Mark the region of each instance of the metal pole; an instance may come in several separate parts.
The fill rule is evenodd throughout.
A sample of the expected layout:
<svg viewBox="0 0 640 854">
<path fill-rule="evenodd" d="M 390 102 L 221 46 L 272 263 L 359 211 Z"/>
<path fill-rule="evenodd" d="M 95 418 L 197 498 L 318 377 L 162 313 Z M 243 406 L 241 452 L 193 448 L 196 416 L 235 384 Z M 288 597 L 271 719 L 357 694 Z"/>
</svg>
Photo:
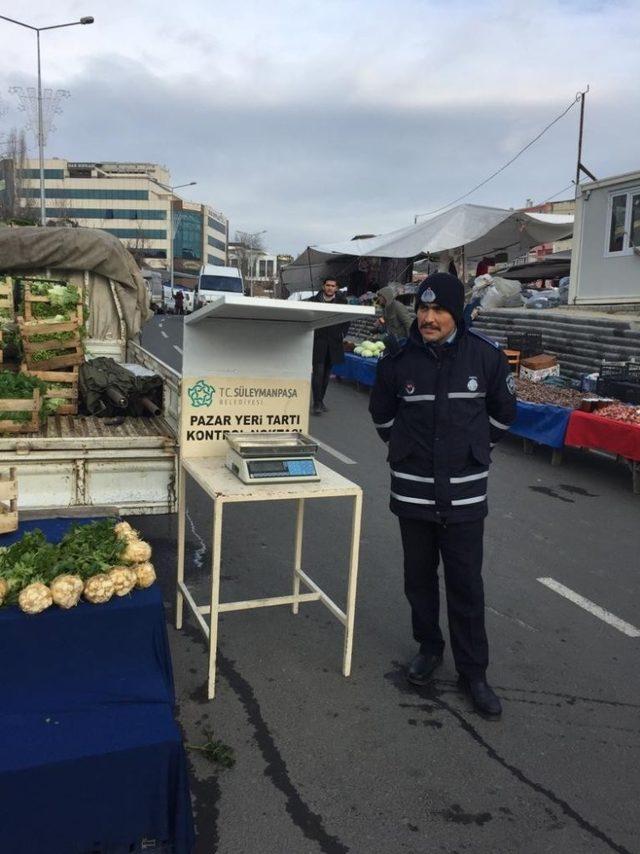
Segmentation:
<svg viewBox="0 0 640 854">
<path fill-rule="evenodd" d="M 171 291 L 173 297 L 174 279 L 174 238 L 173 215 L 173 193 L 170 199 L 169 224 L 169 252 L 170 284 Z"/>
<path fill-rule="evenodd" d="M 37 41 L 37 93 L 38 115 L 38 138 L 39 160 L 40 184 L 40 214 L 41 226 L 45 226 L 46 222 L 45 199 L 44 153 L 43 103 L 42 98 L 41 64 L 40 41 L 40 31 L 36 29 Z"/>
<path fill-rule="evenodd" d="M 583 130 L 584 122 L 584 112 L 586 92 L 580 92 L 580 110 L 579 133 L 576 171 L 575 186 L 575 194 L 577 199 L 580 192 L 580 177 L 582 165 L 581 163 L 582 155 Z"/>
</svg>

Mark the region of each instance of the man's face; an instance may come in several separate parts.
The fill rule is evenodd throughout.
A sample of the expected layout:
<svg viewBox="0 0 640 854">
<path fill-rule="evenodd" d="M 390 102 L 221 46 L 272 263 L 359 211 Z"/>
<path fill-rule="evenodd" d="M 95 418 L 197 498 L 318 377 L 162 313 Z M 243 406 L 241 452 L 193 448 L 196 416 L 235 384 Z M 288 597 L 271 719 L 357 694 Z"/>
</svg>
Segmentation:
<svg viewBox="0 0 640 854">
<path fill-rule="evenodd" d="M 425 305 L 421 304 L 418 308 L 417 315 L 418 327 L 423 340 L 427 343 L 440 343 L 446 340 L 453 332 L 456 327 L 455 321 L 452 315 L 445 309 L 434 303 Z"/>
<path fill-rule="evenodd" d="M 328 298 L 334 297 L 338 289 L 338 283 L 334 280 L 327 280 L 323 285 L 323 289 L 324 295 Z"/>
</svg>

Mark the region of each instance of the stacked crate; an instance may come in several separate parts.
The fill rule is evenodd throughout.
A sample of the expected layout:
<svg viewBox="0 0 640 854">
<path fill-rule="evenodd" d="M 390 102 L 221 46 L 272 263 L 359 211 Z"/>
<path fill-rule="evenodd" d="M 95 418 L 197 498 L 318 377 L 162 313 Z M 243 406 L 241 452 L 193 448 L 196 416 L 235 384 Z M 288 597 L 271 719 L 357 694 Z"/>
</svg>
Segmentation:
<svg viewBox="0 0 640 854">
<path fill-rule="evenodd" d="M 83 310 L 82 297 L 80 293 L 72 318 L 58 323 L 45 322 L 34 317 L 33 306 L 37 303 L 51 303 L 50 297 L 33 294 L 29 280 L 23 280 L 24 292 L 24 318 L 18 319 L 24 354 L 23 371 L 57 387 L 49 388 L 45 397 L 66 401 L 56 409 L 56 414 L 78 414 L 78 366 L 84 362 L 84 350 L 80 333 L 83 322 Z M 63 341 L 53 338 L 35 342 L 33 337 L 56 333 L 72 333 L 68 339 Z M 35 354 L 43 350 L 50 350 L 56 354 L 45 360 L 35 360 Z"/>
<path fill-rule="evenodd" d="M 15 312 L 13 290 L 13 281 L 11 277 L 5 277 L 0 283 L 0 366 L 3 361 L 3 339 L 2 326 L 6 323 L 13 323 L 15 320 Z"/>
</svg>

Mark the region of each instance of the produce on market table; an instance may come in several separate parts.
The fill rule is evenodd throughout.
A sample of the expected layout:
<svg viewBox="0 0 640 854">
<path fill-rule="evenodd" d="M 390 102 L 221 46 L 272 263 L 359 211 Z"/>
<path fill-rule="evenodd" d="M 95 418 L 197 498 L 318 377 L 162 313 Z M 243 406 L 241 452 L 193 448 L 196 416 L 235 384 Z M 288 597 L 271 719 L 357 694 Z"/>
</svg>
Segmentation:
<svg viewBox="0 0 640 854">
<path fill-rule="evenodd" d="M 132 568 L 124 567 L 115 567 L 110 570 L 108 575 L 114 586 L 114 591 L 117 596 L 126 596 L 136 586 L 137 580 L 137 574 Z"/>
<path fill-rule="evenodd" d="M 136 588 L 141 589 L 151 586 L 156 580 L 155 570 L 150 562 L 151 546 L 139 539 L 136 531 L 124 522 L 114 524 L 114 520 L 106 519 L 84 525 L 73 525 L 58 544 L 49 543 L 40 529 L 28 532 L 17 542 L 6 548 L 0 548 L 0 604 L 18 604 L 25 613 L 36 614 L 54 604 L 67 610 L 77 605 L 81 595 L 89 602 L 96 604 L 108 601 L 113 595 L 126 596 Z"/>
<path fill-rule="evenodd" d="M 522 378 L 517 378 L 516 385 L 518 399 L 528 402 L 542 404 L 546 404 L 571 408 L 579 408 L 584 396 L 584 392 L 569 388 L 563 388 L 553 385 L 532 381 Z"/>
<path fill-rule="evenodd" d="M 20 591 L 18 598 L 19 605 L 22 611 L 28 614 L 36 614 L 41 612 L 51 606 L 53 602 L 52 594 L 48 587 L 42 582 L 33 582 Z"/>
<path fill-rule="evenodd" d="M 356 355 L 360 355 L 366 358 L 379 358 L 384 351 L 385 347 L 384 343 L 381 341 L 375 342 L 366 340 L 354 348 L 354 352 Z"/>
<path fill-rule="evenodd" d="M 597 410 L 596 413 L 599 416 L 631 424 L 640 425 L 640 407 L 631 406 L 620 403 L 611 403 Z"/>
<path fill-rule="evenodd" d="M 101 604 L 110 600 L 115 591 L 114 583 L 109 575 L 103 573 L 93 576 L 85 583 L 83 593 L 85 599 L 93 604 Z"/>
<path fill-rule="evenodd" d="M 156 581 L 156 575 L 154 567 L 150 562 L 146 562 L 136 565 L 134 568 L 137 578 L 137 587 L 140 589 L 144 589 L 149 587 Z"/>
<path fill-rule="evenodd" d="M 77 605 L 83 590 L 84 585 L 82 580 L 78 575 L 63 574 L 56 577 L 49 586 L 54 603 L 65 609 L 73 608 Z"/>
</svg>

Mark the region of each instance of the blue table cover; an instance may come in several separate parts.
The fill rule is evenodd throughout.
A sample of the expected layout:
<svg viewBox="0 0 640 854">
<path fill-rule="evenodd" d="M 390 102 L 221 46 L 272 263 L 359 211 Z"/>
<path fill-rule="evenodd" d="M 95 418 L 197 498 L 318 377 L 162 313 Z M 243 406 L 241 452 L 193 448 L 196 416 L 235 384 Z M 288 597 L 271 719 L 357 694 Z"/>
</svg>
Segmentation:
<svg viewBox="0 0 640 854">
<path fill-rule="evenodd" d="M 25 615 L 15 606 L 0 608 L 0 647 L 3 663 L 0 669 L 0 852 L 15 854 L 121 854 L 146 838 L 173 843 L 175 854 L 191 854 L 194 837 L 186 764 L 180 733 L 173 716 L 174 696 L 171 662 L 159 585 L 100 605 L 82 603 L 66 612 L 54 606 L 39 615 Z M 40 527 L 50 540 L 59 539 L 73 520 L 59 520 L 22 524 L 19 533 L 0 538 L 0 546 L 19 538 L 25 530 Z"/>
<path fill-rule="evenodd" d="M 516 419 L 509 429 L 512 433 L 553 448 L 563 448 L 565 437 L 572 410 L 568 408 L 543 404 L 530 403 L 518 400 L 517 405 L 517 414 Z"/>
<path fill-rule="evenodd" d="M 374 358 L 365 358 L 354 354 L 346 353 L 344 363 L 332 366 L 331 372 L 336 376 L 349 381 L 357 382 L 364 385 L 370 386 L 374 385 L 378 360 Z"/>
</svg>

